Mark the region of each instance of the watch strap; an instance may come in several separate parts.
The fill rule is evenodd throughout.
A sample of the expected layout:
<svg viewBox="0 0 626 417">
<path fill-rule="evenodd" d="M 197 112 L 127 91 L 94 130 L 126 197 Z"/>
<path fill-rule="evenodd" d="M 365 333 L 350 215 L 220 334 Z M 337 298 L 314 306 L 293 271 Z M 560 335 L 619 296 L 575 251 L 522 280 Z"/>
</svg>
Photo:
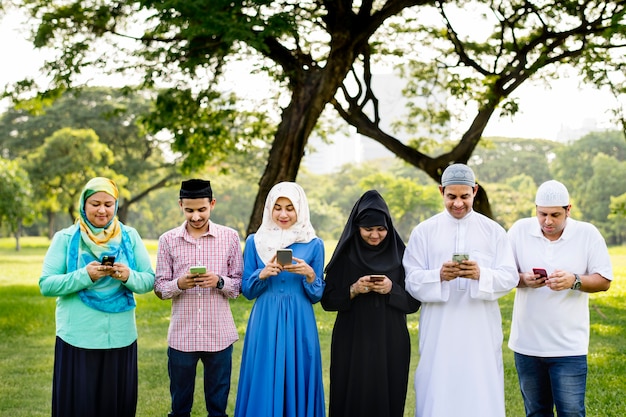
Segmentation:
<svg viewBox="0 0 626 417">
<path fill-rule="evenodd" d="M 582 284 L 582 282 L 580 277 L 578 274 L 574 274 L 575 280 L 571 288 L 571 289 L 575 290 L 579 290 L 581 288 Z"/>
</svg>

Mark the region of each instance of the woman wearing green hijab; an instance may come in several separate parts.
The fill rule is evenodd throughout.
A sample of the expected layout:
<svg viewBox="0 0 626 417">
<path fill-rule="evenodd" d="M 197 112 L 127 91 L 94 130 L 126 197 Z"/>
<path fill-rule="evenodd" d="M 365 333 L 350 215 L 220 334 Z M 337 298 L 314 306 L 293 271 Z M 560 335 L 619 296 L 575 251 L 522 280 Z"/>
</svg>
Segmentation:
<svg viewBox="0 0 626 417">
<path fill-rule="evenodd" d="M 137 331 L 135 321 L 135 302 L 133 293 L 147 293 L 153 289 L 154 273 L 149 255 L 137 231 L 121 223 L 116 217 L 119 193 L 114 181 L 98 176 L 88 182 L 81 193 L 79 205 L 80 214 L 75 224 L 56 233 L 45 256 L 39 285 L 42 295 L 57 297 L 56 314 L 56 337 L 52 403 L 52 417 L 111 417 L 126 417 L 135 416 L 137 401 Z M 103 265 L 103 257 L 114 258 L 113 264 Z"/>
</svg>

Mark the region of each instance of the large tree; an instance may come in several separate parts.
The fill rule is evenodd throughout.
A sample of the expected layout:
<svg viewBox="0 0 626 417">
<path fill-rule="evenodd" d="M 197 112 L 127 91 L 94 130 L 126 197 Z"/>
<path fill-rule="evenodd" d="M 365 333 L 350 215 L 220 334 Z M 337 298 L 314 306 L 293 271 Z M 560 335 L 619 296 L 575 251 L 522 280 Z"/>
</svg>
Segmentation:
<svg viewBox="0 0 626 417">
<path fill-rule="evenodd" d="M 608 80 L 619 94 L 621 80 L 608 77 L 613 64 L 626 54 L 610 53 L 624 38 L 624 1 L 511 1 L 353 0 L 221 0 L 121 1 L 99 0 L 56 3 L 45 0 L 15 0 L 29 10 L 39 25 L 34 40 L 37 47 L 55 46 L 60 54 L 45 65 L 52 78 L 51 92 L 74 85 L 88 68 L 96 67 L 142 74 L 144 83 L 168 82 L 172 87 L 154 113 L 158 127 L 178 126 L 174 134 L 180 150 L 196 148 L 203 141 L 205 149 L 216 149 L 207 125 L 216 119 L 198 117 L 198 112 L 210 105 L 224 70 L 232 60 L 248 60 L 254 70 L 265 71 L 276 79 L 287 97 L 265 166 L 247 232 L 254 231 L 260 222 L 264 198 L 274 182 L 296 178 L 308 139 L 327 104 L 332 102 L 345 120 L 436 180 L 451 161 L 468 162 L 489 120 L 499 107 L 512 114 L 517 110 L 517 103 L 507 100 L 520 85 L 533 77 L 554 75 L 555 63 L 566 62 L 580 67 L 591 81 L 601 84 Z M 415 83 L 408 87 L 421 97 L 427 92 L 453 97 L 476 108 L 468 126 L 453 147 L 434 157 L 427 156 L 417 141 L 407 145 L 380 127 L 378 103 L 371 87 L 371 63 L 389 60 L 396 56 L 408 63 Z M 450 123 L 450 111 L 433 108 L 430 101 L 422 99 L 411 116 L 414 122 L 445 126 Z M 480 40 L 464 35 L 458 26 L 488 28 L 491 34 Z M 455 7 L 468 12 L 477 8 L 479 21 L 468 24 L 465 12 L 456 22 L 448 16 Z M 486 195 L 480 194 L 477 204 L 484 213 L 491 214 Z M 13 92 L 19 95 L 22 87 L 32 87 L 25 81 Z M 350 92 L 358 84 L 357 94 Z"/>
<path fill-rule="evenodd" d="M 51 239 L 55 231 L 52 223 L 56 211 L 61 210 L 68 214 L 73 223 L 78 215 L 78 198 L 83 187 L 92 177 L 103 176 L 113 179 L 122 187 L 126 185 L 126 177 L 120 177 L 110 168 L 114 160 L 113 153 L 106 144 L 101 143 L 95 132 L 90 129 L 78 129 L 64 128 L 57 131 L 44 140 L 44 144 L 26 158 L 25 167 L 30 174 L 34 192 L 38 197 L 38 205 L 47 212 L 49 224 L 48 234 Z"/>
<path fill-rule="evenodd" d="M 14 233 L 16 244 L 16 251 L 20 250 L 20 242 L 21 230 L 24 223 L 32 220 L 35 216 L 34 210 L 31 201 L 31 189 L 28 175 L 24 169 L 20 167 L 18 161 L 11 161 L 0 157 L 0 226 L 7 225 L 10 232 Z"/>
<path fill-rule="evenodd" d="M 148 134 L 142 126 L 142 119 L 151 109 L 151 99 L 139 93 L 127 94 L 122 90 L 106 87 L 93 87 L 72 91 L 67 91 L 52 103 L 39 107 L 40 102 L 26 102 L 15 108 L 8 109 L 0 120 L 0 153 L 9 159 L 24 158 L 39 152 L 46 139 L 63 129 L 92 129 L 100 143 L 107 145 L 112 159 L 102 166 L 129 180 L 117 214 L 125 221 L 130 207 L 143 198 L 150 192 L 168 185 L 177 177 L 176 160 L 171 156 L 167 160 L 166 153 L 170 153 L 169 146 L 156 136 Z M 30 178 L 33 183 L 48 187 L 52 175 L 48 165 L 52 161 L 44 159 L 42 163 L 46 170 L 36 164 L 31 166 Z M 54 232 L 54 212 L 60 208 L 53 203 L 58 199 L 49 197 L 47 192 L 35 194 L 43 199 L 40 206 L 46 207 L 49 215 L 50 234 Z M 90 161 L 98 159 L 100 155 L 82 154 L 70 163 L 89 164 Z M 90 171 L 93 175 L 104 175 L 104 171 Z M 63 204 L 63 208 L 70 206 L 78 201 L 72 201 L 69 205 Z M 63 166 L 62 169 L 71 170 L 72 166 Z M 71 184 L 77 186 L 79 191 L 83 184 Z"/>
</svg>

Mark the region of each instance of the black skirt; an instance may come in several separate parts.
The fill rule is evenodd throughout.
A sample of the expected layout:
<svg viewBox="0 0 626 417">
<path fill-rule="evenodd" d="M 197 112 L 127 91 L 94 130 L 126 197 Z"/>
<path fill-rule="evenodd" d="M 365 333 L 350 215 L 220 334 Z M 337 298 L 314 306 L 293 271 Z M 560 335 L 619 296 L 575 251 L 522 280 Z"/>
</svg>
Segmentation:
<svg viewBox="0 0 626 417">
<path fill-rule="evenodd" d="M 138 382 L 137 359 L 137 341 L 126 347 L 111 349 L 87 349 L 75 347 L 56 337 L 52 400 L 52 417 L 134 417 L 136 413 Z"/>
</svg>

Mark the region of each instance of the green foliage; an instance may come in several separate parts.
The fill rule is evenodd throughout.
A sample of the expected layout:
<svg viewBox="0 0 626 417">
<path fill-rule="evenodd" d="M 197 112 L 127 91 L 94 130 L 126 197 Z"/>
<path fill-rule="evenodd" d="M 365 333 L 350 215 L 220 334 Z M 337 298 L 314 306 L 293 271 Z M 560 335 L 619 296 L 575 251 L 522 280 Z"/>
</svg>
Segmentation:
<svg viewBox="0 0 626 417">
<path fill-rule="evenodd" d="M 172 151 L 182 154 L 180 169 L 187 175 L 193 170 L 200 170 L 208 164 L 215 164 L 227 160 L 229 154 L 244 153 L 255 150 L 258 145 L 269 141 L 275 129 L 262 113 L 240 111 L 235 108 L 235 95 L 222 95 L 208 91 L 197 94 L 187 89 L 171 89 L 160 92 L 157 98 L 154 112 L 145 116 L 144 124 L 153 133 L 168 131 L 173 135 Z"/>
<path fill-rule="evenodd" d="M 363 178 L 359 184 L 363 189 L 377 189 L 388 204 L 395 225 L 399 233 L 406 242 L 409 238 L 410 232 L 416 225 L 442 210 L 442 200 L 441 195 L 436 185 L 421 185 L 409 178 L 396 177 L 391 173 L 375 173 Z"/>
<path fill-rule="evenodd" d="M 514 177 L 509 178 L 503 183 L 486 184 L 485 187 L 489 195 L 495 215 L 495 220 L 506 229 L 510 228 L 514 222 L 521 218 L 535 216 L 535 208 L 534 199 L 536 192 L 537 186 L 531 177 L 525 174 L 522 174 Z"/>
<path fill-rule="evenodd" d="M 43 66 L 52 83 L 40 88 L 41 98 L 49 99 L 80 82 L 78 75 L 96 69 L 102 73 L 121 75 L 141 82 L 141 86 L 157 90 L 164 86 L 155 110 L 144 118 L 152 135 L 167 133 L 174 137 L 173 151 L 184 158 L 180 166 L 186 174 L 203 169 L 205 164 L 222 160 L 226 153 L 252 148 L 255 140 L 267 141 L 275 133 L 272 156 L 261 178 L 259 192 L 264 193 L 277 181 L 295 179 L 308 138 L 327 104 L 332 104 L 342 117 L 364 134 L 388 146 L 394 153 L 437 180 L 441 168 L 453 161 L 467 161 L 471 157 L 491 116 L 500 108 L 504 114 L 514 114 L 520 108 L 512 94 L 521 85 L 533 79 L 549 79 L 557 76 L 562 63 L 586 73 L 590 81 L 600 85 L 612 82 L 613 92 L 624 91 L 623 78 L 612 77 L 624 64 L 624 1 L 597 2 L 581 7 L 577 2 L 544 2 L 538 7 L 528 7 L 527 1 L 491 2 L 473 1 L 444 2 L 403 0 L 369 1 L 214 0 L 52 2 L 45 0 L 23 0 L 14 2 L 34 17 L 36 47 L 51 47 L 58 53 Z M 405 127 L 412 137 L 419 137 L 408 146 L 381 130 L 378 101 L 371 88 L 372 63 L 399 64 L 409 81 L 406 91 L 410 101 Z M 223 94 L 223 81 L 229 78 L 229 64 L 250 61 L 249 69 L 268 74 L 282 91 L 273 95 L 272 117 L 282 108 L 280 124 L 271 130 L 257 107 L 250 113 L 235 111 L 227 94 Z M 446 136 L 460 119 L 469 126 L 449 151 L 433 159 L 420 146 Z M 38 88 L 34 80 L 22 80 L 9 95 L 21 99 L 29 87 Z M 155 187 L 167 186 L 175 174 L 161 172 Z M 257 223 L 263 194 L 253 208 Z M 548 173 L 537 171 L 535 182 Z M 134 179 L 127 171 L 116 169 L 121 174 Z M 488 201 L 479 202 L 488 210 Z M 402 128 L 402 121 L 391 125 Z"/>
<path fill-rule="evenodd" d="M 611 197 L 618 196 L 626 193 L 626 183 L 623 178 L 626 178 L 626 161 L 618 161 L 616 158 L 600 153 L 593 160 L 592 165 L 593 171 L 593 175 L 583 186 L 583 192 L 578 194 L 580 207 L 584 217 L 596 225 L 601 231 L 609 243 L 621 242 L 621 238 L 625 235 L 623 231 L 615 228 L 615 222 L 610 217 Z"/>
<path fill-rule="evenodd" d="M 507 229 L 517 219 L 534 215 L 534 196 L 538 185 L 545 180 L 553 177 L 562 181 L 569 187 L 573 205 L 572 216 L 595 224 L 611 244 L 620 244 L 626 238 L 619 196 L 626 192 L 621 180 L 624 163 L 604 154 L 594 154 L 589 165 L 580 166 L 590 176 L 580 186 L 572 187 L 577 178 L 560 178 L 550 172 L 560 167 L 575 165 L 589 157 L 588 153 L 596 152 L 592 142 L 587 150 L 583 145 L 590 138 L 603 137 L 595 133 L 575 142 L 564 144 L 541 140 L 489 139 L 476 152 L 469 164 L 474 168 L 480 184 L 490 197 L 494 213 L 494 219 Z M 424 173 L 407 164 L 391 159 L 370 160 L 362 164 L 345 166 L 332 174 L 315 174 L 302 169 L 297 180 L 306 190 L 311 210 L 312 221 L 319 235 L 325 239 L 336 239 L 342 231 L 349 213 L 357 199 L 368 189 L 377 189 L 387 201 L 396 227 L 406 240 L 414 226 L 442 209 L 441 198 L 435 182 Z M 255 182 L 264 167 L 265 150 L 258 147 L 256 153 L 231 153 L 224 162 L 190 173 L 187 177 L 201 177 L 211 180 L 217 205 L 212 215 L 212 221 L 232 227 L 244 238 L 257 188 Z M 137 228 L 144 237 L 156 239 L 162 233 L 181 224 L 184 219 L 177 205 L 179 182 L 153 191 L 143 199 L 134 203 L 125 222 Z M 567 170 L 563 175 L 578 175 L 578 170 Z M 622 141 L 615 137 L 614 144 L 618 148 L 622 146 Z M 75 203 L 77 196 L 68 197 L 68 204 Z M 571 152 L 569 148 L 576 148 L 580 154 Z M 48 203 L 54 202 L 54 198 L 47 198 Z M 72 192 L 78 193 L 82 186 Z M 569 158 L 564 163 L 560 158 Z M 45 169 L 45 161 L 40 166 Z"/>
<path fill-rule="evenodd" d="M 497 183 L 520 174 L 529 175 L 537 185 L 551 179 L 550 164 L 555 157 L 555 152 L 564 145 L 553 141 L 538 139 L 506 138 L 483 138 L 480 145 L 475 151 L 468 162 L 474 169 L 479 183 Z"/>
<path fill-rule="evenodd" d="M 39 187 L 34 195 L 40 199 L 38 206 L 52 213 L 57 213 L 61 209 L 65 211 L 78 201 L 69 201 L 82 186 L 68 194 L 69 187 L 77 184 L 76 176 L 65 182 L 62 176 L 90 164 L 89 172 L 101 176 L 110 175 L 119 180 L 123 199 L 120 208 L 122 219 L 127 206 L 149 191 L 163 186 L 176 172 L 176 166 L 165 159 L 166 147 L 161 139 L 146 133 L 140 121 L 152 108 L 149 98 L 142 91 L 129 94 L 124 90 L 94 87 L 65 93 L 57 100 L 44 106 L 34 114 L 31 109 L 20 106 L 7 110 L 0 119 L 0 151 L 10 158 L 37 158 L 42 164 L 29 165 L 29 173 L 34 186 Z M 93 132 L 99 144 L 106 147 L 108 154 L 103 160 L 102 151 L 76 142 L 83 155 L 76 155 L 79 148 L 72 146 L 69 142 L 55 150 L 48 144 L 44 155 L 41 150 L 46 140 L 66 128 L 82 131 L 88 129 Z M 64 184 L 64 191 L 49 181 L 51 175 L 59 182 Z M 42 159 L 47 156 L 54 159 L 55 166 L 49 166 L 53 161 Z M 91 152 L 96 152 L 91 162 Z M 124 178 L 133 179 L 127 183 Z M 63 199 L 61 204 L 56 197 Z"/>
<path fill-rule="evenodd" d="M 35 215 L 32 200 L 31 186 L 27 172 L 21 167 L 18 161 L 11 161 L 0 158 L 0 225 L 8 224 L 9 230 L 13 233 L 17 233 L 20 227 L 24 222 L 28 222 L 33 219 Z"/>
<path fill-rule="evenodd" d="M 610 221 L 611 233 L 618 241 L 623 242 L 626 238 L 626 193 L 619 196 L 610 196 L 610 212 L 608 218 Z"/>
<path fill-rule="evenodd" d="M 573 201 L 577 203 L 583 219 L 590 221 L 600 229 L 607 240 L 611 244 L 622 241 L 623 232 L 615 226 L 616 218 L 609 218 L 611 197 L 616 197 L 626 192 L 623 178 L 626 160 L 626 142 L 620 132 L 613 131 L 590 133 L 582 138 L 558 149 L 555 153 L 555 158 L 551 165 L 551 171 L 555 178 L 563 182 L 567 187 Z"/>
<path fill-rule="evenodd" d="M 102 176 L 109 177 L 122 185 L 127 181 L 117 175 L 109 168 L 114 160 L 113 154 L 107 146 L 101 143 L 93 130 L 74 130 L 67 127 L 56 132 L 46 139 L 43 145 L 28 157 L 25 165 L 30 174 L 34 188 L 43 201 L 42 207 L 52 210 L 55 203 L 62 207 L 74 219 L 77 213 L 78 196 L 86 182 L 93 177 Z"/>
<path fill-rule="evenodd" d="M 600 153 L 613 157 L 620 161 L 626 161 L 626 144 L 622 133 L 618 131 L 602 131 L 600 132 L 592 132 L 566 146 L 560 147 L 555 153 L 555 158 L 551 166 L 551 171 L 554 177 L 563 181 L 571 188 L 571 192 L 578 198 L 578 193 L 582 193 L 584 186 L 593 175 L 593 159 Z"/>
</svg>

